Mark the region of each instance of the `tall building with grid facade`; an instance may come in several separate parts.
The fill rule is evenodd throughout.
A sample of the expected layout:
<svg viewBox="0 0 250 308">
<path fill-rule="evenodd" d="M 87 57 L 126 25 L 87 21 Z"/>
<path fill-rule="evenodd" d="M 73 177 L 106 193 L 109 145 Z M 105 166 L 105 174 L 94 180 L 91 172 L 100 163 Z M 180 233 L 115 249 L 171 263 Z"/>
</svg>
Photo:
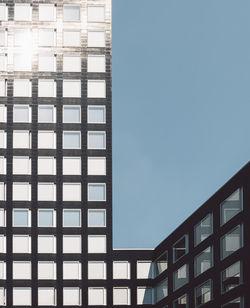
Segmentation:
<svg viewBox="0 0 250 308">
<path fill-rule="evenodd" d="M 111 0 L 1 0 L 0 5 L 0 306 L 15 307 L 117 307 L 121 306 L 138 307 L 185 308 L 201 307 L 244 308 L 250 307 L 249 289 L 250 285 L 250 164 L 248 164 L 158 246 L 154 249 L 113 249 L 112 242 L 112 132 L 111 97 Z"/>
</svg>

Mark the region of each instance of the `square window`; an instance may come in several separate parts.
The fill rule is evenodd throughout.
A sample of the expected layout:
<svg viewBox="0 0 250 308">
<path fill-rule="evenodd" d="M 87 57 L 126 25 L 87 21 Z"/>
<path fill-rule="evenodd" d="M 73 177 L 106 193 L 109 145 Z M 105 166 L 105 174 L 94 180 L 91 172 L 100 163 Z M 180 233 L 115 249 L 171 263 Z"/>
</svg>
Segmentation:
<svg viewBox="0 0 250 308">
<path fill-rule="evenodd" d="M 0 199 L 1 201 L 5 201 L 6 199 L 6 184 L 4 183 L 0 183 Z"/>
<path fill-rule="evenodd" d="M 80 21 L 80 6 L 78 5 L 64 5 L 63 8 L 63 20 L 66 21 Z"/>
<path fill-rule="evenodd" d="M 0 6 L 0 21 L 4 21 L 8 20 L 8 8 L 5 3 L 1 3 Z"/>
<path fill-rule="evenodd" d="M 17 182 L 13 182 L 13 197 L 12 195 L 13 201 L 30 201 L 31 199 L 31 184 L 22 182 L 18 183 Z"/>
<path fill-rule="evenodd" d="M 5 280 L 6 278 L 6 262 L 2 261 L 0 261 L 0 278 L 1 280 Z M 0 293 L 0 297 L 1 299 L 1 294 Z M 1 300 L 0 301 L 0 306 L 1 304 Z"/>
<path fill-rule="evenodd" d="M 81 201 L 81 183 L 63 183 L 63 201 Z"/>
<path fill-rule="evenodd" d="M 63 305 L 66 306 L 80 306 L 81 304 L 81 289 L 77 287 L 64 287 L 63 290 Z"/>
<path fill-rule="evenodd" d="M 93 288 L 88 288 L 88 305 L 106 305 L 106 289 L 101 287 L 91 287 Z"/>
<path fill-rule="evenodd" d="M 2 156 L 2 158 L 0 155 L 0 174 L 6 174 L 6 158 Z"/>
<path fill-rule="evenodd" d="M 70 105 L 68 106 L 63 106 L 63 122 L 66 123 L 81 123 L 81 107 L 79 106 Z"/>
<path fill-rule="evenodd" d="M 152 279 L 153 275 L 153 269 L 152 262 L 150 261 L 137 261 L 137 279 Z"/>
<path fill-rule="evenodd" d="M 39 175 L 55 175 L 56 173 L 56 159 L 53 157 L 41 156 L 39 157 L 38 158 L 38 171 L 37 171 Z"/>
<path fill-rule="evenodd" d="M 28 105 L 14 105 L 13 108 L 13 122 L 26 123 L 32 122 L 31 121 L 31 107 Z"/>
<path fill-rule="evenodd" d="M 96 5 L 94 6 L 88 6 L 88 22 L 104 22 L 105 20 L 105 7 L 102 5 Z"/>
<path fill-rule="evenodd" d="M 56 304 L 56 291 L 54 288 L 50 287 L 39 287 L 38 290 L 38 305 L 41 306 L 55 306 Z"/>
<path fill-rule="evenodd" d="M 6 84 L 7 86 L 7 81 L 3 79 L 0 79 L 0 97 L 3 97 L 7 95 L 7 88 Z"/>
<path fill-rule="evenodd" d="M 52 261 L 38 261 L 38 279 L 41 280 L 55 280 L 56 278 L 56 263 Z"/>
<path fill-rule="evenodd" d="M 87 71 L 91 73 L 94 72 L 105 72 L 106 70 L 106 60 L 105 55 L 88 55 Z"/>
<path fill-rule="evenodd" d="M 106 279 L 106 263 L 102 261 L 89 261 L 88 264 L 88 279 Z"/>
<path fill-rule="evenodd" d="M 31 135 L 30 131 L 16 130 L 14 130 L 13 133 L 13 148 L 31 149 Z"/>
<path fill-rule="evenodd" d="M 79 131 L 64 131 L 63 134 L 63 149 L 80 149 L 81 147 L 81 132 Z"/>
<path fill-rule="evenodd" d="M 38 212 L 38 227 L 56 227 L 56 214 L 55 210 L 51 209 L 39 209 Z"/>
<path fill-rule="evenodd" d="M 64 209 L 63 212 L 63 227 L 81 227 L 81 210 L 75 209 Z"/>
<path fill-rule="evenodd" d="M 42 72 L 40 71 L 52 72 L 56 71 L 56 56 L 54 55 L 39 55 L 38 62 L 38 71 Z"/>
<path fill-rule="evenodd" d="M 56 253 L 56 237 L 52 235 L 38 235 L 38 253 L 48 253 L 52 254 Z"/>
<path fill-rule="evenodd" d="M 81 274 L 81 263 L 77 261 L 64 261 L 63 264 L 63 279 L 66 280 L 80 280 L 82 275 Z"/>
<path fill-rule="evenodd" d="M 81 57 L 78 55 L 63 55 L 63 71 L 66 72 L 81 72 Z"/>
<path fill-rule="evenodd" d="M 88 238 L 88 253 L 106 253 L 106 236 L 104 235 L 89 235 Z"/>
<path fill-rule="evenodd" d="M 0 227 L 5 227 L 6 225 L 6 214 L 4 209 L 2 208 L 0 208 Z"/>
<path fill-rule="evenodd" d="M 105 47 L 106 43 L 105 32 L 106 31 L 90 30 L 88 32 L 88 47 Z"/>
<path fill-rule="evenodd" d="M 188 273 L 188 265 L 186 264 L 184 265 L 176 271 L 175 271 L 173 275 L 174 283 L 174 290 L 176 290 L 178 289 L 189 282 Z"/>
<path fill-rule="evenodd" d="M 63 33 L 63 46 L 70 47 L 80 47 L 81 45 L 81 34 L 80 30 L 64 30 Z"/>
<path fill-rule="evenodd" d="M 50 183 L 44 182 L 46 183 L 38 183 L 38 193 L 37 191 L 38 197 L 38 201 L 56 201 L 56 184 L 54 183 Z"/>
<path fill-rule="evenodd" d="M 235 288 L 241 284 L 242 282 L 242 273 L 241 262 L 239 261 L 226 268 L 221 274 L 221 285 L 222 293 L 228 292 L 229 291 Z"/>
<path fill-rule="evenodd" d="M 38 97 L 56 97 L 56 82 L 54 80 L 46 79 L 40 80 L 42 79 L 38 80 Z"/>
<path fill-rule="evenodd" d="M 100 131 L 88 131 L 88 149 L 106 149 L 106 132 Z"/>
<path fill-rule="evenodd" d="M 31 262 L 29 261 L 13 261 L 13 279 L 22 280 L 30 280 L 31 278 Z"/>
<path fill-rule="evenodd" d="M 0 122 L 6 122 L 7 120 L 7 107 L 4 105 L 0 105 Z M 1 80 L 0 82 L 1 84 Z"/>
<path fill-rule="evenodd" d="M 153 301 L 153 297 L 152 288 L 148 287 L 137 287 L 137 305 L 152 305 Z"/>
<path fill-rule="evenodd" d="M 0 253 L 6 253 L 6 236 L 2 235 L 0 235 Z"/>
<path fill-rule="evenodd" d="M 92 184 L 88 184 L 88 201 L 106 201 L 106 184 L 104 183 L 90 183 Z"/>
<path fill-rule="evenodd" d="M 106 227 L 106 210 L 104 209 L 89 209 L 88 212 L 88 227 Z"/>
<path fill-rule="evenodd" d="M 29 287 L 13 287 L 13 306 L 31 306 L 31 288 Z"/>
<path fill-rule="evenodd" d="M 239 213 L 242 211 L 242 191 L 239 189 L 238 189 L 224 201 L 221 205 L 221 225 L 222 225 L 226 223 Z"/>
<path fill-rule="evenodd" d="M 32 19 L 32 8 L 30 4 L 26 3 L 16 3 L 14 9 L 14 20 L 17 21 L 31 21 Z"/>
<path fill-rule="evenodd" d="M 106 158 L 104 157 L 88 157 L 88 175 L 106 175 Z"/>
<path fill-rule="evenodd" d="M 127 261 L 114 261 L 113 264 L 113 279 L 130 279 L 130 263 Z"/>
<path fill-rule="evenodd" d="M 56 121 L 56 111 L 54 106 L 50 105 L 39 105 L 38 108 L 38 122 L 41 123 L 55 123 Z"/>
<path fill-rule="evenodd" d="M 63 157 L 63 175 L 81 175 L 81 157 Z"/>
<path fill-rule="evenodd" d="M 55 21 L 56 19 L 56 8 L 54 4 L 39 4 L 39 21 Z"/>
<path fill-rule="evenodd" d="M 38 32 L 38 45 L 41 47 L 51 47 L 56 45 L 56 33 L 55 29 L 39 29 Z"/>
<path fill-rule="evenodd" d="M 105 80 L 88 80 L 87 89 L 87 97 L 90 98 L 106 98 L 106 84 Z"/>
<path fill-rule="evenodd" d="M 81 80 L 63 80 L 63 97 L 68 98 L 72 97 L 79 98 L 81 97 Z"/>
<path fill-rule="evenodd" d="M 56 147 L 56 133 L 53 131 L 38 131 L 38 148 L 41 149 L 55 149 Z"/>
<path fill-rule="evenodd" d="M 196 307 L 199 307 L 204 304 L 210 301 L 211 301 L 212 297 L 212 284 L 211 280 L 209 280 L 207 281 L 201 285 L 197 287 L 196 286 L 195 293 L 195 301 Z"/>
<path fill-rule="evenodd" d="M 0 131 L 0 148 L 6 148 L 6 132 L 4 131 Z"/>
<path fill-rule="evenodd" d="M 13 209 L 13 227 L 30 227 L 31 225 L 31 219 L 30 214 L 31 216 L 30 210 L 26 209 Z"/>
<path fill-rule="evenodd" d="M 130 305 L 130 289 L 125 287 L 116 287 L 114 288 L 113 289 L 113 304 L 116 305 Z"/>
<path fill-rule="evenodd" d="M 15 156 L 14 155 L 12 164 L 13 168 L 13 174 L 27 174 L 27 175 L 31 174 L 31 158 L 29 157 Z"/>
<path fill-rule="evenodd" d="M 14 53 L 16 54 L 13 54 L 13 65 L 14 71 L 31 71 L 32 64 L 32 60 L 31 55 L 26 54 L 22 53 L 18 54 Z"/>
<path fill-rule="evenodd" d="M 15 79 L 13 84 L 14 90 L 13 96 L 16 97 L 31 97 L 31 81 L 27 79 Z"/>
<path fill-rule="evenodd" d="M 7 69 L 7 55 L 3 54 L 0 54 L 0 71 L 6 71 Z M 1 4 L 0 7 L 1 9 Z"/>
<path fill-rule="evenodd" d="M 14 45 L 15 46 L 20 46 L 24 48 L 26 43 L 27 43 L 27 41 L 30 46 L 32 43 L 32 32 L 28 29 L 23 28 L 21 29 L 17 28 L 19 29 L 14 29 L 13 33 Z"/>
<path fill-rule="evenodd" d="M 79 235 L 63 235 L 63 253 L 73 253 L 71 254 L 77 253 L 81 253 L 82 251 L 81 246 L 81 236 Z"/>
<path fill-rule="evenodd" d="M 227 233 L 224 237 L 221 238 L 221 258 L 223 259 L 230 255 L 242 247 L 242 235 L 241 226 L 239 225 L 231 231 Z"/>
<path fill-rule="evenodd" d="M 13 235 L 13 253 L 23 253 L 30 254 L 31 252 L 31 237 L 28 235 L 23 235 L 15 234 L 17 235 Z"/>
</svg>

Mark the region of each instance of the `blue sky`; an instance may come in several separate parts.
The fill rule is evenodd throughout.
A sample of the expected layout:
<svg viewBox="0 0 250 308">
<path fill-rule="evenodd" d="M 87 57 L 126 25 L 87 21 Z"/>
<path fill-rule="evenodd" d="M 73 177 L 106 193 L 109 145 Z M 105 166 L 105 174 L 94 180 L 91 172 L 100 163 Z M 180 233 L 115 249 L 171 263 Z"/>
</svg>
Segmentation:
<svg viewBox="0 0 250 308">
<path fill-rule="evenodd" d="M 136 247 L 145 248 L 155 247 L 184 220 L 214 193 L 250 159 L 250 0 L 154 0 L 113 0 L 113 206 L 114 248 Z"/>
</svg>

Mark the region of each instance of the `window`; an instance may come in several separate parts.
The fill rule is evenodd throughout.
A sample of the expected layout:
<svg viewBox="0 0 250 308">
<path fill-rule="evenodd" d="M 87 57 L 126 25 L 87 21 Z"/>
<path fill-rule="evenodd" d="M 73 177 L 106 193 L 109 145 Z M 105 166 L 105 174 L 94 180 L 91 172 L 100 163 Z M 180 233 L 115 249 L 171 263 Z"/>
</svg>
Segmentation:
<svg viewBox="0 0 250 308">
<path fill-rule="evenodd" d="M 152 279 L 153 275 L 153 271 L 152 262 L 150 261 L 137 261 L 137 279 Z"/>
<path fill-rule="evenodd" d="M 81 175 L 81 157 L 63 157 L 63 175 Z"/>
<path fill-rule="evenodd" d="M 27 175 L 31 174 L 31 158 L 29 157 L 15 156 L 14 155 L 12 164 L 13 168 L 13 174 L 27 174 Z"/>
<path fill-rule="evenodd" d="M 20 130 L 14 130 L 13 133 L 13 148 L 20 148 L 27 149 L 31 148 L 31 134 L 30 132 L 25 130 L 26 131 Z"/>
<path fill-rule="evenodd" d="M 6 253 L 6 236 L 2 235 L 0 235 L 0 253 Z"/>
<path fill-rule="evenodd" d="M 212 297 L 212 284 L 211 280 L 209 280 L 207 281 L 201 285 L 197 287 L 196 286 L 195 293 L 195 303 L 196 307 L 199 307 L 204 304 L 210 301 L 211 301 Z"/>
<path fill-rule="evenodd" d="M 93 184 L 88 184 L 88 201 L 106 201 L 106 184 L 104 183 L 91 183 Z"/>
<path fill-rule="evenodd" d="M 7 8 L 6 4 L 2 3 L 0 5 L 0 21 L 4 21 L 8 20 L 8 6 Z"/>
<path fill-rule="evenodd" d="M 102 261 L 89 261 L 88 264 L 88 279 L 106 279 L 106 263 Z"/>
<path fill-rule="evenodd" d="M 2 156 L 2 158 L 0 155 L 0 174 L 6 174 L 6 158 Z"/>
<path fill-rule="evenodd" d="M 38 227 L 56 227 L 56 214 L 55 210 L 51 209 L 39 209 L 38 212 Z"/>
<path fill-rule="evenodd" d="M 55 280 L 56 278 L 56 263 L 52 261 L 38 261 L 38 279 L 41 280 Z"/>
<path fill-rule="evenodd" d="M 30 254 L 31 252 L 31 237 L 28 235 L 20 235 L 15 234 L 14 236 L 13 234 L 13 253 L 23 253 Z"/>
<path fill-rule="evenodd" d="M 50 105 L 39 105 L 38 108 L 38 122 L 41 123 L 55 123 L 56 121 L 56 110 L 54 106 Z"/>
<path fill-rule="evenodd" d="M 24 48 L 25 44 L 28 42 L 29 45 L 33 44 L 32 43 L 32 32 L 28 29 L 23 28 L 21 29 L 17 28 L 19 29 L 14 29 L 13 33 L 14 45 L 15 46 L 20 46 Z M 29 57 L 30 59 L 30 54 Z"/>
<path fill-rule="evenodd" d="M 31 97 L 31 81 L 27 79 L 18 79 L 20 80 L 15 79 L 13 84 L 14 88 L 13 96 L 16 97 Z"/>
<path fill-rule="evenodd" d="M 152 288 L 150 287 L 137 287 L 137 305 L 152 305 L 153 303 L 153 299 Z"/>
<path fill-rule="evenodd" d="M 114 261 L 113 264 L 113 279 L 130 279 L 130 263 L 127 261 Z"/>
<path fill-rule="evenodd" d="M 56 237 L 52 235 L 38 235 L 38 253 L 52 253 L 50 254 L 56 253 Z"/>
<path fill-rule="evenodd" d="M 30 210 L 26 209 L 13 209 L 13 227 L 31 227 L 31 215 Z"/>
<path fill-rule="evenodd" d="M 81 273 L 81 263 L 77 261 L 64 261 L 63 264 L 63 279 L 66 280 L 80 280 L 82 276 Z"/>
<path fill-rule="evenodd" d="M 0 183 L 0 201 L 5 201 L 6 199 L 6 184 L 4 183 Z"/>
<path fill-rule="evenodd" d="M 31 21 L 32 19 L 32 6 L 30 4 L 26 3 L 16 3 L 14 9 L 14 20 L 17 21 Z"/>
<path fill-rule="evenodd" d="M 173 276 L 174 280 L 174 290 L 176 290 L 178 289 L 187 283 L 188 283 L 189 279 L 188 278 L 188 265 L 185 264 L 176 271 L 175 271 Z"/>
<path fill-rule="evenodd" d="M 30 201 L 31 199 L 31 184 L 22 182 L 19 183 L 15 182 L 13 184 L 13 201 Z"/>
<path fill-rule="evenodd" d="M 37 190 L 38 197 L 38 201 L 56 201 L 56 184 L 54 183 L 50 183 L 44 182 L 46 183 L 38 183 L 38 192 Z"/>
<path fill-rule="evenodd" d="M 89 73 L 96 72 L 101 73 L 106 71 L 106 60 L 105 55 L 88 55 L 87 70 Z"/>
<path fill-rule="evenodd" d="M 31 279 L 31 262 L 29 261 L 13 261 L 13 279 L 19 279 L 24 280 Z"/>
<path fill-rule="evenodd" d="M 7 69 L 7 55 L 3 54 L 0 54 L 0 71 L 6 71 Z M 0 7 L 1 9 L 1 4 Z"/>
<path fill-rule="evenodd" d="M 63 253 L 73 253 L 71 254 L 77 253 L 81 253 L 81 236 L 79 235 L 63 235 Z"/>
<path fill-rule="evenodd" d="M 89 235 L 88 238 L 88 253 L 106 253 L 106 236 L 104 235 Z"/>
<path fill-rule="evenodd" d="M 67 306 L 71 306 L 75 305 L 76 306 L 80 306 L 81 304 L 81 289 L 77 287 L 64 287 L 63 290 L 63 305 Z"/>
<path fill-rule="evenodd" d="M 88 91 L 87 97 L 90 98 L 106 98 L 106 84 L 105 80 L 88 80 L 87 93 Z"/>
<path fill-rule="evenodd" d="M 0 227 L 5 227 L 6 225 L 6 214 L 4 209 L 2 208 L 0 208 Z"/>
<path fill-rule="evenodd" d="M 66 123 L 81 123 L 81 107 L 79 106 L 70 105 L 68 106 L 63 106 L 63 122 Z"/>
<path fill-rule="evenodd" d="M 63 55 L 63 71 L 66 72 L 81 72 L 81 57 L 78 55 Z"/>
<path fill-rule="evenodd" d="M 105 288 L 97 287 L 91 287 L 93 288 L 88 288 L 88 305 L 106 305 L 106 290 Z"/>
<path fill-rule="evenodd" d="M 237 298 L 226 303 L 226 304 L 220 307 L 224 308 L 243 308 L 244 306 L 244 298 L 242 297 L 238 297 L 240 298 Z"/>
<path fill-rule="evenodd" d="M 114 287 L 113 290 L 113 304 L 116 305 L 130 305 L 130 289 L 126 287 Z"/>
<path fill-rule="evenodd" d="M 29 287 L 13 287 L 13 306 L 31 306 L 31 288 Z"/>
<path fill-rule="evenodd" d="M 242 275 L 241 262 L 239 261 L 226 268 L 221 274 L 221 289 L 222 293 L 228 292 L 229 291 L 240 285 L 242 282 Z"/>
<path fill-rule="evenodd" d="M 160 257 L 155 260 L 154 264 L 155 266 L 154 265 L 155 271 L 155 277 L 159 275 L 163 272 L 168 268 L 168 253 L 166 252 L 164 252 Z"/>
<path fill-rule="evenodd" d="M 173 245 L 173 258 L 174 262 L 175 262 L 181 258 L 183 256 L 188 253 L 188 236 L 186 235 L 183 237 Z"/>
<path fill-rule="evenodd" d="M 80 149 L 81 147 L 81 132 L 79 131 L 64 131 L 63 134 L 63 149 Z"/>
<path fill-rule="evenodd" d="M 13 122 L 18 122 L 23 123 L 21 122 L 27 123 L 31 122 L 31 107 L 28 105 L 14 105 L 13 108 Z"/>
<path fill-rule="evenodd" d="M 106 123 L 106 111 L 105 106 L 88 106 L 88 123 L 96 123 L 101 124 Z"/>
<path fill-rule="evenodd" d="M 38 171 L 37 171 L 39 175 L 55 175 L 56 173 L 56 159 L 53 157 L 43 156 L 45 157 L 42 156 L 38 157 Z"/>
<path fill-rule="evenodd" d="M 43 149 L 55 149 L 56 147 L 56 133 L 53 131 L 38 131 L 38 148 Z"/>
<path fill-rule="evenodd" d="M 80 21 L 80 6 L 78 5 L 64 5 L 63 8 L 63 20 L 66 21 Z"/>
<path fill-rule="evenodd" d="M 81 227 L 81 210 L 75 209 L 64 209 L 63 212 L 63 227 Z"/>
<path fill-rule="evenodd" d="M 88 6 L 88 22 L 104 22 L 105 20 L 105 7 L 100 5 L 96 6 Z"/>
<path fill-rule="evenodd" d="M 6 132 L 2 131 L 0 131 L 0 148 L 6 148 Z"/>
<path fill-rule="evenodd" d="M 164 298 L 168 296 L 168 282 L 166 278 L 165 280 L 164 280 L 156 285 L 155 290 L 155 300 L 156 304 L 158 302 Z"/>
<path fill-rule="evenodd" d="M 38 80 L 38 97 L 56 97 L 56 82 L 54 80 L 46 79 L 40 80 L 42 79 Z"/>
<path fill-rule="evenodd" d="M 38 305 L 41 306 L 55 306 L 56 304 L 56 290 L 52 287 L 39 287 L 38 290 Z"/>
<path fill-rule="evenodd" d="M 81 45 L 81 34 L 80 30 L 64 30 L 63 33 L 63 46 L 70 47 L 80 47 Z"/>
<path fill-rule="evenodd" d="M 175 300 L 173 304 L 173 308 L 180 308 L 180 307 L 184 308 L 188 308 L 188 298 L 186 294 L 180 297 L 176 300 Z"/>
<path fill-rule="evenodd" d="M 88 175 L 106 175 L 106 158 L 104 157 L 88 157 Z"/>
<path fill-rule="evenodd" d="M 63 80 L 63 97 L 68 98 L 72 97 L 79 98 L 81 97 L 81 80 Z"/>
<path fill-rule="evenodd" d="M 212 247 L 209 247 L 206 249 L 201 253 L 197 256 L 195 258 L 195 276 L 197 276 L 201 274 L 212 267 L 213 266 L 213 262 Z"/>
<path fill-rule="evenodd" d="M 56 19 L 56 8 L 54 4 L 39 4 L 39 21 L 55 21 Z"/>
<path fill-rule="evenodd" d="M 0 261 L 0 278 L 1 280 L 5 280 L 6 278 L 6 262 L 2 261 Z M 0 300 L 0 304 L 1 306 L 1 302 Z M 1 294 L 0 297 L 1 299 Z"/>
<path fill-rule="evenodd" d="M 81 183 L 63 183 L 63 201 L 81 201 Z"/>
<path fill-rule="evenodd" d="M 56 45 L 56 33 L 55 29 L 39 29 L 38 32 L 38 45 L 41 47 L 51 47 Z"/>
<path fill-rule="evenodd" d="M 212 214 L 208 214 L 204 219 L 195 226 L 195 230 L 194 234 L 195 240 L 195 246 L 196 246 L 203 241 L 212 234 L 213 231 L 212 220 L 213 217 Z"/>
<path fill-rule="evenodd" d="M 31 55 L 26 54 L 22 53 L 17 53 L 19 54 L 14 53 L 13 56 L 13 65 L 14 71 L 31 71 L 32 61 Z"/>
<path fill-rule="evenodd" d="M 88 149 L 106 149 L 106 132 L 98 131 L 88 131 Z"/>
<path fill-rule="evenodd" d="M 0 122 L 6 122 L 7 120 L 7 107 L 4 105 L 0 105 Z M 1 80 L 0 83 L 1 85 Z"/>
<path fill-rule="evenodd" d="M 41 71 L 52 72 L 56 71 L 56 56 L 54 55 L 39 55 L 38 62 L 38 70 Z"/>
<path fill-rule="evenodd" d="M 88 212 L 88 227 L 106 227 L 106 210 L 104 209 L 89 209 Z"/>
<path fill-rule="evenodd" d="M 238 189 L 221 204 L 221 226 L 230 220 L 240 212 L 242 211 L 242 194 L 240 189 Z"/>
<path fill-rule="evenodd" d="M 3 79 L 0 79 L 0 96 L 2 97 L 7 95 L 7 86 L 6 88 L 7 81 Z"/>
<path fill-rule="evenodd" d="M 7 44 L 7 31 L 3 29 L 1 29 L 0 32 L 0 46 L 6 46 Z"/>
<path fill-rule="evenodd" d="M 88 47 L 105 47 L 106 43 L 105 42 L 105 33 L 106 32 L 102 31 L 94 30 L 96 31 L 90 30 L 88 32 Z"/>
<path fill-rule="evenodd" d="M 242 247 L 242 243 L 241 226 L 239 225 L 234 229 L 221 238 L 221 255 L 222 259 L 223 259 L 230 255 Z"/>
</svg>

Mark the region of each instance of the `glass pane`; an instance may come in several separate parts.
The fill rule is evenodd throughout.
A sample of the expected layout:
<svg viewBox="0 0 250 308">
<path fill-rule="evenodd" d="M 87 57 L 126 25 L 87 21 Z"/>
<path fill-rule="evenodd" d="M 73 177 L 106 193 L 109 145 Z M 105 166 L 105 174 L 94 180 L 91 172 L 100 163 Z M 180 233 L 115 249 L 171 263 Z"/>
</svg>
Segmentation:
<svg viewBox="0 0 250 308">
<path fill-rule="evenodd" d="M 209 247 L 202 252 L 202 253 L 195 257 L 195 276 L 197 276 L 204 272 L 213 266 L 212 262 L 213 263 L 212 253 L 212 249 L 213 248 Z"/>
<path fill-rule="evenodd" d="M 157 276 L 161 274 L 163 272 L 168 268 L 168 253 L 166 252 L 160 256 L 154 263 L 155 263 L 155 276 Z"/>
<path fill-rule="evenodd" d="M 80 136 L 81 138 L 80 132 L 64 132 L 63 135 L 63 148 L 66 149 L 79 149 L 80 147 Z"/>
<path fill-rule="evenodd" d="M 105 201 L 106 197 L 106 188 L 105 184 L 89 184 L 88 187 L 88 201 Z"/>
<path fill-rule="evenodd" d="M 240 285 L 241 281 L 241 263 L 239 262 L 237 262 L 224 270 L 222 273 L 222 293 L 224 293 Z"/>
<path fill-rule="evenodd" d="M 175 290 L 181 287 L 187 283 L 188 283 L 188 266 L 186 265 L 184 265 L 175 272 L 174 273 L 174 290 Z"/>
<path fill-rule="evenodd" d="M 13 115 L 13 121 L 16 122 L 29 122 L 29 106 L 14 106 Z"/>
<path fill-rule="evenodd" d="M 158 284 L 155 289 L 155 298 L 156 302 L 160 302 L 159 301 L 167 296 L 168 296 L 168 283 L 167 279 L 163 281 Z"/>
<path fill-rule="evenodd" d="M 209 280 L 195 289 L 195 297 L 196 307 L 198 307 L 210 301 L 212 298 L 211 280 Z"/>
<path fill-rule="evenodd" d="M 14 210 L 13 213 L 13 226 L 16 227 L 28 227 L 28 210 Z"/>
<path fill-rule="evenodd" d="M 241 227 L 239 226 L 237 227 L 229 233 L 224 236 L 221 241 L 222 257 L 222 259 L 230 255 L 241 247 Z"/>
<path fill-rule="evenodd" d="M 88 213 L 88 226 L 91 227 L 105 227 L 106 225 L 106 211 L 104 210 L 89 210 Z"/>
<path fill-rule="evenodd" d="M 63 121 L 66 123 L 80 123 L 80 106 L 64 106 L 63 111 Z"/>
<path fill-rule="evenodd" d="M 105 107 L 99 106 L 89 106 L 88 109 L 88 123 L 105 123 Z"/>
<path fill-rule="evenodd" d="M 88 132 L 88 148 L 91 149 L 105 149 L 106 147 L 106 136 L 105 132 Z"/>
<path fill-rule="evenodd" d="M 52 210 L 39 210 L 39 221 L 38 223 L 39 227 L 53 227 L 54 223 L 53 225 L 53 221 L 54 211 Z"/>
<path fill-rule="evenodd" d="M 38 109 L 38 122 L 51 123 L 55 122 L 54 121 L 54 107 L 52 106 L 39 106 Z"/>
<path fill-rule="evenodd" d="M 65 5 L 64 8 L 64 21 L 79 21 L 80 19 L 80 6 L 72 5 Z"/>
<path fill-rule="evenodd" d="M 173 247 L 173 256 L 174 262 L 175 262 L 183 256 L 188 252 L 188 240 L 187 236 L 185 236 L 177 242 L 175 244 Z"/>
<path fill-rule="evenodd" d="M 64 221 L 63 226 L 66 227 L 80 227 L 80 210 L 64 210 Z"/>
<path fill-rule="evenodd" d="M 212 225 L 212 214 L 208 214 L 199 224 L 195 226 L 195 245 L 197 245 L 200 243 L 212 234 L 213 230 Z"/>
<path fill-rule="evenodd" d="M 244 298 L 243 297 L 239 298 L 241 297 L 237 298 L 229 302 L 222 306 L 222 308 L 242 308 L 244 307 L 243 302 L 244 302 Z"/>
<path fill-rule="evenodd" d="M 221 223 L 222 225 L 229 221 L 230 220 L 239 213 L 242 209 L 241 194 L 241 190 L 239 189 L 236 191 L 228 198 L 221 204 Z"/>
<path fill-rule="evenodd" d="M 174 302 L 173 308 L 187 308 L 188 306 L 188 300 L 187 295 L 185 295 L 180 297 L 175 301 Z"/>
</svg>

